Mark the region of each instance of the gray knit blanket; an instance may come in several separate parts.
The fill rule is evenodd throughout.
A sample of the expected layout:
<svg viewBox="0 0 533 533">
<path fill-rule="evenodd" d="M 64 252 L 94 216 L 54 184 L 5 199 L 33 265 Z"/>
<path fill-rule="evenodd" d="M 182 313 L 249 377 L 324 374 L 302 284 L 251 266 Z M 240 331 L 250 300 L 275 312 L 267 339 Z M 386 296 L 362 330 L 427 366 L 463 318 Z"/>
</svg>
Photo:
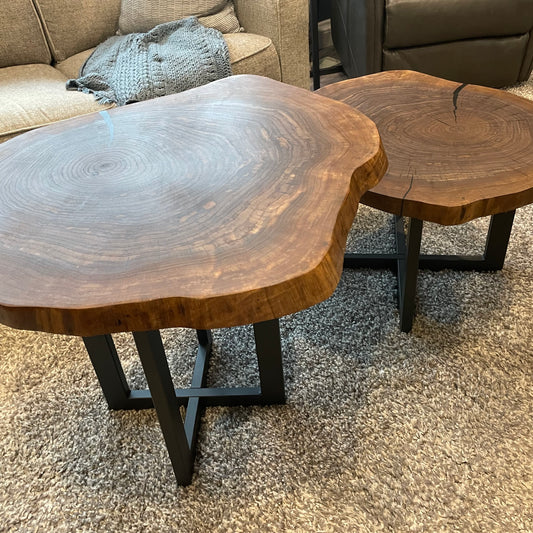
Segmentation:
<svg viewBox="0 0 533 533">
<path fill-rule="evenodd" d="M 111 37 L 97 47 L 81 68 L 79 79 L 67 80 L 67 89 L 94 94 L 97 100 L 103 103 L 114 103 L 120 106 L 137 101 L 146 100 L 190 89 L 227 76 L 232 74 L 227 46 L 220 31 L 202 26 L 194 16 L 184 19 L 159 25 L 147 33 L 136 33 Z"/>
</svg>

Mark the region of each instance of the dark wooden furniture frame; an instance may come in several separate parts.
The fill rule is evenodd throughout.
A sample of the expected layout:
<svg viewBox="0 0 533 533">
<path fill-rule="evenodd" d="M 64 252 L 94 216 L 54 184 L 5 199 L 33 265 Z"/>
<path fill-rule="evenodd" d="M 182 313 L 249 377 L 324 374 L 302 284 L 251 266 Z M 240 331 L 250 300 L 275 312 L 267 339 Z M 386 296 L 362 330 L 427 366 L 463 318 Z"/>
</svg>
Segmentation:
<svg viewBox="0 0 533 533">
<path fill-rule="evenodd" d="M 343 71 L 342 64 L 322 69 L 320 67 L 319 33 L 318 28 L 319 22 L 330 17 L 330 0 L 310 0 L 309 5 L 310 12 L 309 16 L 310 24 L 310 29 L 311 75 L 313 83 L 313 90 L 319 89 L 321 84 L 321 76 Z"/>
</svg>

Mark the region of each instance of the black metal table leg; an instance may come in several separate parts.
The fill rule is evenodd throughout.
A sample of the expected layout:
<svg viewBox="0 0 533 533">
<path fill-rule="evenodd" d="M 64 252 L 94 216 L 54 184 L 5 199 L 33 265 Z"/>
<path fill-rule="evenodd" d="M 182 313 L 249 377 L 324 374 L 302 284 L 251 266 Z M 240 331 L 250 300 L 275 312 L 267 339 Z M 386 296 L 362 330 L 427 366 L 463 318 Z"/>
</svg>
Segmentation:
<svg viewBox="0 0 533 533">
<path fill-rule="evenodd" d="M 146 377 L 175 475 L 179 485 L 186 485 L 190 483 L 193 471 L 193 458 L 174 391 L 172 380 L 159 331 L 149 331 L 147 332 L 137 332 L 133 334 Z"/>
<path fill-rule="evenodd" d="M 141 409 L 155 407 L 178 484 L 183 485 L 190 483 L 202 408 L 208 405 L 242 405 L 284 403 L 285 397 L 279 320 L 275 319 L 253 324 L 258 362 L 260 387 L 206 387 L 206 379 L 212 344 L 211 331 L 197 330 L 199 346 L 190 388 L 184 389 L 175 389 L 173 384 L 159 331 L 137 332 L 133 334 L 150 390 L 130 390 L 111 335 L 85 337 L 84 341 L 110 409 Z M 180 404 L 186 406 L 186 415 L 183 421 L 179 408 Z"/>
<path fill-rule="evenodd" d="M 398 303 L 400 315 L 400 329 L 404 332 L 409 332 L 412 328 L 415 309 L 415 302 L 419 259 L 423 224 L 422 220 L 413 218 L 409 219 L 407 235 L 405 234 L 403 226 L 403 217 L 396 217 L 396 240 L 398 252 L 397 272 L 398 288 Z"/>
<path fill-rule="evenodd" d="M 264 403 L 285 403 L 285 393 L 282 360 L 280 331 L 279 328 L 279 321 L 277 319 L 254 324 L 254 332 L 260 380 L 261 394 Z"/>
<path fill-rule="evenodd" d="M 110 409 L 118 410 L 127 408 L 131 391 L 128 385 L 111 335 L 98 335 L 100 336 L 84 337 L 83 339 L 103 392 Z"/>
<path fill-rule="evenodd" d="M 480 255 L 469 255 L 465 256 L 455 255 L 420 255 L 419 264 L 419 269 L 426 269 L 436 271 L 447 269 L 465 271 L 495 271 L 499 270 L 503 267 L 514 220 L 515 210 L 492 216 L 486 240 L 484 254 Z"/>
<path fill-rule="evenodd" d="M 484 256 L 487 270 L 499 270 L 503 268 L 506 254 L 512 229 L 515 214 L 515 210 L 499 214 L 492 216 L 488 232 Z"/>
<path fill-rule="evenodd" d="M 187 403 L 186 416 L 184 424 L 189 446 L 193 455 L 195 454 L 197 438 L 201 415 L 202 404 L 199 396 L 192 396 L 192 389 L 202 389 L 206 384 L 209 357 L 211 352 L 212 342 L 212 336 L 210 330 L 197 330 L 197 334 L 199 345 L 191 382 L 191 395 Z"/>
<path fill-rule="evenodd" d="M 400 326 L 402 331 L 407 332 L 411 330 L 414 313 L 417 271 L 423 269 L 437 271 L 445 269 L 461 270 L 490 271 L 499 270 L 503 267 L 514 220 L 515 210 L 492 216 L 486 240 L 484 255 L 472 255 L 468 256 L 420 254 L 420 243 L 423 221 L 416 219 L 410 219 L 406 244 L 401 236 L 403 229 L 403 221 L 401 217 L 396 216 L 396 252 L 389 254 L 368 254 L 346 253 L 344 259 L 344 268 L 357 268 L 390 269 L 398 273 L 398 295 L 400 315 Z"/>
</svg>

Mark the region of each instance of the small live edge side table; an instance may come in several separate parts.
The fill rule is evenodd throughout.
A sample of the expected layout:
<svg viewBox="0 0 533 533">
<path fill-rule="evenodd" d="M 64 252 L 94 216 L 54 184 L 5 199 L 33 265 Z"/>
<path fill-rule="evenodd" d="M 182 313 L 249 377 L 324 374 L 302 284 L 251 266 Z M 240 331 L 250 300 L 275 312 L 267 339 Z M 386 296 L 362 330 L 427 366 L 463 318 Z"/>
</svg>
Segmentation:
<svg viewBox="0 0 533 533">
<path fill-rule="evenodd" d="M 452 82 L 413 71 L 386 71 L 329 85 L 316 92 L 322 95 L 348 104 L 371 118 L 377 124 L 389 161 L 389 168 L 380 183 L 362 197 L 361 203 L 396 215 L 397 254 L 346 254 L 345 266 L 349 268 L 391 268 L 397 271 L 401 331 L 411 331 L 414 316 L 417 274 L 419 268 L 435 270 L 447 269 L 493 271 L 503 267 L 516 209 L 533 202 L 533 102 L 501 90 Z M 457 225 L 483 216 L 492 216 L 483 256 L 420 255 L 423 220 L 446 225 Z M 405 235 L 403 216 L 409 218 L 407 235 Z"/>
<path fill-rule="evenodd" d="M 256 76 L 233 76 L 187 92 L 72 119 L 16 137 L 0 146 L 0 322 L 16 328 L 82 336 L 110 409 L 155 408 L 178 484 L 191 482 L 200 410 L 205 405 L 266 404 L 285 402 L 279 317 L 307 308 L 331 296 L 342 272 L 345 241 L 362 194 L 379 181 L 387 164 L 377 129 L 367 117 L 345 105 L 298 88 Z M 259 370 L 260 387 L 214 388 L 205 385 L 211 343 L 210 329 L 253 323 Z M 190 389 L 174 389 L 159 330 L 174 327 L 195 328 L 198 333 L 199 348 Z M 130 391 L 111 334 L 132 331 L 150 390 Z M 179 405 L 187 406 L 185 421 L 180 415 Z"/>
</svg>

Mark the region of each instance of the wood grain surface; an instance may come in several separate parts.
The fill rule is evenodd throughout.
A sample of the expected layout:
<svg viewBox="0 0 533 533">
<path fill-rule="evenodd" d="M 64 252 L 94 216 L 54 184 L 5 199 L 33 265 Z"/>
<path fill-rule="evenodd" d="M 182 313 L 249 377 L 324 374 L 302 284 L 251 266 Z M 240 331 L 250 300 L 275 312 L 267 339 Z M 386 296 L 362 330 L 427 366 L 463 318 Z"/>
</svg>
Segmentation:
<svg viewBox="0 0 533 533">
<path fill-rule="evenodd" d="M 363 203 L 391 213 L 412 217 L 448 225 L 462 223 L 475 218 L 509 211 L 533 202 L 533 102 L 500 90 L 448 81 L 423 74 L 409 71 L 387 71 L 326 86 L 318 91 L 322 95 L 347 103 L 365 114 L 375 122 L 378 127 L 389 162 L 389 167 L 384 179 L 361 199 Z"/>
<path fill-rule="evenodd" d="M 306 308 L 330 296 L 341 274 L 345 241 L 361 195 L 377 183 L 387 166 L 377 129 L 367 117 L 345 105 L 278 82 L 254 76 L 235 76 L 183 93 L 69 120 L 18 137 L 0 146 L 0 321 L 12 327 L 86 336 L 105 333 L 174 327 L 215 328 L 268 320 Z"/>
</svg>

